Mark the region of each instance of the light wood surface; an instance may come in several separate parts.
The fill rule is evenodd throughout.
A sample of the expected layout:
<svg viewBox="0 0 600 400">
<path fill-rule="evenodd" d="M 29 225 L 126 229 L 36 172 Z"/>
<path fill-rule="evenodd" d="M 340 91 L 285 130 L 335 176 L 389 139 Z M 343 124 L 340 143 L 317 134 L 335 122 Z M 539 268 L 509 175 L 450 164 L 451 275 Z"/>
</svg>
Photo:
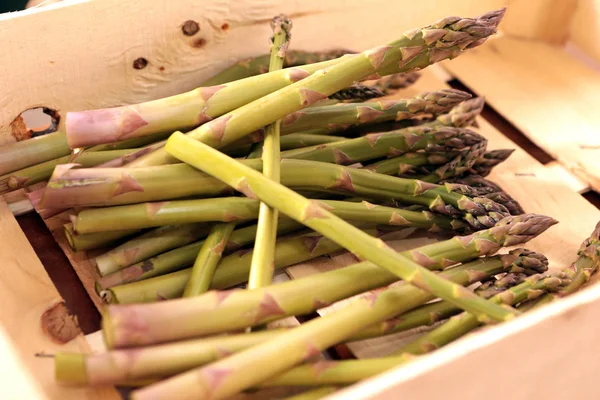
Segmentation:
<svg viewBox="0 0 600 400">
<path fill-rule="evenodd" d="M 594 59 L 598 63 L 600 63 L 600 43 L 598 39 L 600 36 L 600 0 L 578 0 L 578 5 L 570 27 L 570 39 L 588 55 Z"/>
<path fill-rule="evenodd" d="M 512 1 L 508 3 L 508 11 L 504 20 L 501 28 L 503 32 L 512 37 L 558 44 L 563 44 L 568 38 L 572 19 L 580 0 L 527 0 L 525 1 Z"/>
<path fill-rule="evenodd" d="M 600 114 L 598 110 L 598 94 L 600 90 L 600 73 L 571 57 L 562 48 L 535 42 L 499 37 L 443 66 L 466 85 L 485 97 L 488 103 L 540 147 L 596 190 L 600 190 Z"/>
<path fill-rule="evenodd" d="M 115 390 L 109 388 L 99 389 L 59 387 L 54 381 L 53 363 L 50 359 L 35 357 L 36 352 L 50 354 L 59 351 L 69 350 L 85 352 L 89 349 L 82 336 L 71 322 L 62 305 L 62 300 L 4 201 L 0 200 L 0 305 L 0 326 L 5 336 L 4 344 L 12 345 L 12 350 L 20 359 L 25 369 L 23 373 L 29 376 L 37 382 L 37 389 L 39 394 L 49 399 L 117 399 Z M 63 341 L 75 337 L 68 344 L 58 344 L 58 338 Z M 0 391 L 12 389 L 3 386 Z M 7 362 L 3 357 L 2 363 Z M 7 398 L 0 394 L 0 398 Z"/>
</svg>

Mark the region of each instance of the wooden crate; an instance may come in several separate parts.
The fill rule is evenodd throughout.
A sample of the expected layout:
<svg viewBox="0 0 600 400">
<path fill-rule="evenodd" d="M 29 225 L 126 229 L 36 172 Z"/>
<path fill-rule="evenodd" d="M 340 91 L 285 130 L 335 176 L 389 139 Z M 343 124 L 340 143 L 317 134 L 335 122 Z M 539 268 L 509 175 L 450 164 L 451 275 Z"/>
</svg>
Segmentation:
<svg viewBox="0 0 600 400">
<path fill-rule="evenodd" d="M 0 60 L 0 71 L 5 78 L 0 99 L 0 143 L 10 143 L 23 137 L 12 123 L 23 110 L 44 106 L 60 112 L 112 106 L 151 100 L 187 90 L 240 58 L 265 53 L 270 17 L 283 11 L 294 19 L 294 49 L 366 48 L 394 39 L 401 32 L 452 14 L 470 16 L 510 4 L 500 36 L 439 68 L 429 68 L 418 83 L 396 97 L 443 87 L 454 77 L 485 98 L 493 108 L 557 161 L 543 165 L 484 120 L 480 120 L 481 131 L 489 138 L 491 148 L 518 148 L 515 154 L 493 174 L 492 179 L 508 190 L 529 211 L 553 216 L 562 222 L 526 246 L 548 255 L 553 268 L 562 268 L 574 260 L 577 248 L 600 218 L 600 212 L 578 193 L 600 188 L 597 165 L 600 145 L 593 132 L 600 129 L 600 119 L 592 108 L 600 88 L 600 75 L 594 63 L 600 62 L 600 49 L 594 37 L 598 36 L 600 0 L 469 0 L 405 2 L 346 0 L 289 2 L 282 0 L 241 0 L 234 3 L 226 0 L 191 1 L 145 0 L 126 2 L 118 0 L 66 1 L 18 13 L 0 15 L 0 41 L 7 56 Z M 589 349 L 595 338 L 600 301 L 600 287 L 592 286 L 578 294 L 511 322 L 482 330 L 417 361 L 345 390 L 330 398 L 348 399 L 397 398 L 405 394 L 425 398 L 534 398 L 591 398 L 597 358 Z M 89 345 L 77 331 L 58 329 L 69 320 L 56 289 L 12 215 L 29 211 L 23 190 L 0 199 L 0 299 L 0 353 L 18 363 L 3 375 L 0 398 L 79 399 L 111 399 L 119 396 L 112 388 L 78 389 L 56 386 L 50 362 L 34 354 L 68 348 L 89 351 Z M 94 277 L 86 255 L 72 255 L 57 230 L 61 217 L 46 221 L 97 305 L 92 285 Z M 351 344 L 356 357 L 371 357 L 398 344 L 399 337 Z M 287 269 L 292 279 L 325 270 L 344 260 L 320 259 Z M 191 19 L 199 23 L 200 31 L 192 37 L 182 34 L 181 25 Z M 133 69 L 134 60 L 144 58 L 149 62 L 144 69 Z M 416 246 L 422 242 L 408 239 L 397 246 Z"/>
</svg>

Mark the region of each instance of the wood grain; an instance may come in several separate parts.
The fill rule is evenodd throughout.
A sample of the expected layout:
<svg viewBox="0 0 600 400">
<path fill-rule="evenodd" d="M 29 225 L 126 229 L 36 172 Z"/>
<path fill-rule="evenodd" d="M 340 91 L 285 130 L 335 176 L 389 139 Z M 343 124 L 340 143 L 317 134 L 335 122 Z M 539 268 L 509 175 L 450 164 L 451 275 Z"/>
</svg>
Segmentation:
<svg viewBox="0 0 600 400">
<path fill-rule="evenodd" d="M 577 7 L 579 0 L 530 0 L 520 1 L 510 1 L 508 5 L 508 10 L 502 25 L 502 31 L 511 37 L 547 42 L 557 44 L 564 44 L 568 38 L 572 20 Z"/>
<path fill-rule="evenodd" d="M 58 351 L 71 350 L 85 352 L 89 350 L 81 334 L 66 345 L 58 344 L 44 332 L 41 320 L 43 314 L 61 304 L 62 300 L 4 201 L 0 201 L 0 305 L 0 325 L 13 349 L 32 378 L 37 382 L 39 391 L 49 399 L 116 399 L 116 392 L 109 388 L 94 389 L 61 387 L 54 382 L 53 364 L 50 359 L 35 357 L 35 353 L 52 353 Z"/>
<path fill-rule="evenodd" d="M 503 37 L 492 40 L 444 66 L 466 85 L 485 97 L 487 102 L 527 136 L 531 140 L 594 189 L 600 191 L 600 114 L 597 110 L 600 87 L 600 74 L 569 55 L 562 48 L 540 43 Z"/>
<path fill-rule="evenodd" d="M 593 58 L 596 62 L 600 63 L 600 44 L 598 40 L 600 36 L 600 0 L 578 0 L 578 5 L 570 27 L 570 39 L 589 56 Z"/>
</svg>

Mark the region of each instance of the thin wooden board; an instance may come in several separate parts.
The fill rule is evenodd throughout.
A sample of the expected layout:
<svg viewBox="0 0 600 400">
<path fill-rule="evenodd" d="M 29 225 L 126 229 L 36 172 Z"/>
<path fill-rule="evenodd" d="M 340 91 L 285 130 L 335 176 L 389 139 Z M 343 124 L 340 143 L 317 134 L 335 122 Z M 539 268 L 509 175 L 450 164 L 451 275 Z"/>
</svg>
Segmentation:
<svg viewBox="0 0 600 400">
<path fill-rule="evenodd" d="M 57 110 L 62 116 L 60 127 L 64 126 L 66 111 L 101 108 L 150 100 L 191 90 L 201 82 L 238 60 L 268 52 L 267 38 L 271 35 L 269 23 L 274 15 L 284 12 L 294 20 L 293 48 L 317 51 L 343 47 L 354 51 L 366 49 L 394 40 L 404 31 L 429 24 L 448 15 L 474 16 L 506 5 L 509 0 L 457 0 L 442 2 L 435 0 L 422 0 L 416 7 L 407 7 L 406 2 L 392 2 L 384 0 L 309 0 L 299 1 L 277 0 L 240 0 L 233 3 L 228 0 L 140 0 L 133 2 L 118 0 L 62 2 L 48 6 L 0 16 L 0 42 L 5 53 L 11 55 L 0 60 L 0 75 L 6 77 L 0 96 L 0 144 L 14 142 L 20 135 L 14 134 L 9 124 L 22 112 L 30 108 L 43 106 Z M 199 23 L 200 31 L 192 37 L 183 35 L 181 27 L 187 19 Z M 144 69 L 133 69 L 133 62 L 142 56 L 149 62 Z M 538 18 L 535 14 L 521 16 L 521 20 Z M 520 3 L 530 0 L 515 0 Z"/>
<path fill-rule="evenodd" d="M 570 26 L 570 39 L 589 56 L 600 64 L 600 44 L 598 40 L 600 36 L 600 0 L 578 0 L 577 8 Z"/>
<path fill-rule="evenodd" d="M 544 214 L 556 218 L 560 223 L 526 245 L 529 249 L 543 253 L 549 258 L 552 269 L 561 269 L 573 262 L 580 244 L 592 231 L 595 225 L 600 219 L 600 211 L 588 202 L 582 196 L 571 189 L 570 184 L 557 179 L 557 175 L 552 170 L 545 167 L 490 125 L 487 121 L 480 119 L 478 131 L 486 136 L 489 141 L 488 149 L 512 148 L 517 149 L 508 160 L 496 168 L 489 178 L 501 186 L 517 199 L 527 212 Z M 366 341 L 355 342 L 347 345 L 357 358 L 370 358 L 389 354 L 406 342 L 406 333 L 401 333 Z M 288 273 L 295 278 L 343 266 L 352 262 L 347 254 L 331 260 L 322 258 L 288 268 Z M 423 71 L 422 77 L 415 85 L 392 96 L 398 98 L 409 97 L 421 92 L 446 88 L 447 84 L 439 79 L 433 67 Z M 431 243 L 431 239 L 418 238 L 391 242 L 392 246 L 398 250 L 408 249 Z M 324 314 L 347 303 L 343 301 L 319 311 Z"/>
<path fill-rule="evenodd" d="M 485 96 L 488 103 L 525 134 L 531 140 L 597 191 L 600 191 L 600 116 L 598 110 L 600 87 L 600 73 L 567 54 L 563 48 L 531 41 L 513 39 L 504 37 L 491 40 L 487 43 L 444 65 L 452 74 L 477 93 Z"/>
<path fill-rule="evenodd" d="M 89 349 L 81 333 L 66 345 L 60 345 L 44 332 L 41 316 L 61 304 L 62 300 L 6 204 L 0 199 L 0 305 L 0 325 L 13 349 L 18 355 L 30 376 L 37 382 L 39 391 L 49 399 L 117 399 L 117 393 L 111 388 L 94 389 L 61 387 L 54 382 L 53 363 L 49 359 L 36 357 L 35 353 L 53 353 L 59 351 L 72 351 L 87 352 Z"/>
</svg>

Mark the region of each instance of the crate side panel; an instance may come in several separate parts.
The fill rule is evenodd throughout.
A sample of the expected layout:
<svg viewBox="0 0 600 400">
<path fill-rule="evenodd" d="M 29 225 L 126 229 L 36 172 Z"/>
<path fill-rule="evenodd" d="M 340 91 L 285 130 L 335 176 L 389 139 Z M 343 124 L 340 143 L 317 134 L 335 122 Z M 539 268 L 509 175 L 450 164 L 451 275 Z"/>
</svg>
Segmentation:
<svg viewBox="0 0 600 400">
<path fill-rule="evenodd" d="M 600 36 L 600 0 L 578 0 L 578 6 L 570 26 L 570 37 L 572 41 L 588 55 L 593 58 L 596 62 L 600 63 L 600 44 L 598 40 Z"/>
<path fill-rule="evenodd" d="M 35 353 L 45 353 L 50 354 L 60 351 L 76 351 L 85 352 L 89 350 L 81 334 L 77 335 L 66 345 L 61 345 L 51 338 L 46 331 L 50 325 L 42 322 L 42 316 L 48 316 L 51 310 L 59 310 L 62 300 L 40 262 L 4 201 L 0 201 L 0 305 L 0 324 L 14 347 L 14 349 L 45 396 L 52 399 L 116 399 L 117 393 L 112 389 L 68 388 L 57 385 L 54 380 L 53 364 L 51 359 L 36 357 Z M 55 322 L 61 323 L 61 314 Z"/>
</svg>

